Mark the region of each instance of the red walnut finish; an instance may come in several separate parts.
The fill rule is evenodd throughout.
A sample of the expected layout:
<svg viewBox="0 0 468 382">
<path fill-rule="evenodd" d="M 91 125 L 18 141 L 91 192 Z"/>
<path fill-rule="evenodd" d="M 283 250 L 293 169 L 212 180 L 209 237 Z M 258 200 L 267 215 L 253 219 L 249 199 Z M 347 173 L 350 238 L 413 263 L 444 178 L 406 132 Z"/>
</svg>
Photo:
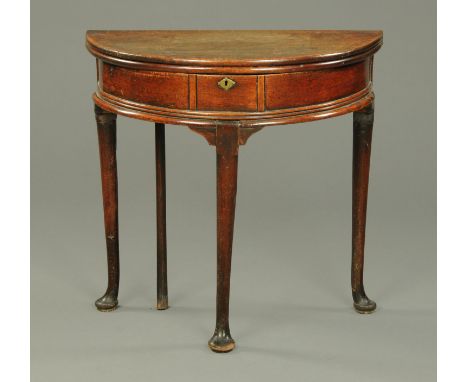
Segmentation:
<svg viewBox="0 0 468 382">
<path fill-rule="evenodd" d="M 96 307 L 101 311 L 111 311 L 117 308 L 118 300 L 117 301 L 119 286 L 119 246 L 118 223 L 118 189 L 117 172 L 116 149 L 116 115 L 102 109 L 96 105 L 95 108 L 95 115 L 97 124 L 100 156 L 102 187 L 107 254 L 108 272 L 108 286 L 104 295 L 95 302 Z"/>
<path fill-rule="evenodd" d="M 156 151 L 157 249 L 157 309 L 168 309 L 167 272 L 165 134 L 165 124 L 185 125 L 205 138 L 209 144 L 216 147 L 217 165 L 217 286 L 215 331 L 208 344 L 214 352 L 230 352 L 235 346 L 229 328 L 229 302 L 231 263 L 237 182 L 239 146 L 245 144 L 250 136 L 267 126 L 299 123 L 337 116 L 353 112 L 353 172 L 352 255 L 351 282 L 354 307 L 360 314 L 375 311 L 376 305 L 364 292 L 363 278 L 366 213 L 374 107 L 372 85 L 373 56 L 382 45 L 382 31 L 277 31 L 273 30 L 255 31 L 87 31 L 86 47 L 97 59 L 98 86 L 93 96 L 98 127 L 108 263 L 108 287 L 103 297 L 96 301 L 97 308 L 103 312 L 117 308 L 119 274 L 116 139 L 116 114 L 155 122 Z"/>
</svg>

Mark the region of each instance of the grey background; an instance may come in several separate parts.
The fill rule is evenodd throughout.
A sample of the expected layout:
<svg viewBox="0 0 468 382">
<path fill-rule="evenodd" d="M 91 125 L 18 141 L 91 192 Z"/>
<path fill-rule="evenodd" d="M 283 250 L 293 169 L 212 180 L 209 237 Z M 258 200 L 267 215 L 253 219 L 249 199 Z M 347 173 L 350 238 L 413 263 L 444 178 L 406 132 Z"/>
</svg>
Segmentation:
<svg viewBox="0 0 468 382">
<path fill-rule="evenodd" d="M 31 362 L 33 381 L 189 381 L 314 381 L 432 381 L 436 375 L 435 136 L 435 58 L 436 52 L 435 1 L 337 1 L 201 1 L 43 0 L 32 2 L 31 64 L 32 149 Z M 215 152 L 202 138 L 182 126 L 167 126 L 167 160 L 169 292 L 170 310 L 155 311 L 155 219 L 154 132 L 151 123 L 118 118 L 118 154 L 120 193 L 121 275 L 120 309 L 112 313 L 98 313 L 92 304 L 105 290 L 106 269 L 97 140 L 90 96 L 95 87 L 95 63 L 83 46 L 86 29 L 177 29 L 181 28 L 384 29 L 384 46 L 375 59 L 376 112 L 369 202 L 365 281 L 369 296 L 378 302 L 378 312 L 366 317 L 353 312 L 350 291 L 351 115 L 302 125 L 270 127 L 255 135 L 241 150 L 232 276 L 231 329 L 239 347 L 228 355 L 213 354 L 205 345 L 214 328 L 215 268 Z"/>
</svg>

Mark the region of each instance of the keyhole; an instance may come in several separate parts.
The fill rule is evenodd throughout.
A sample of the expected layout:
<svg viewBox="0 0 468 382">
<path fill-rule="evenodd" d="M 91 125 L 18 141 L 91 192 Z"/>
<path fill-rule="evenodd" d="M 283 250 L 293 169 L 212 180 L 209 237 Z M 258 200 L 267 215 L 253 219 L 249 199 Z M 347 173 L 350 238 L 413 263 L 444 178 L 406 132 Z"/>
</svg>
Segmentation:
<svg viewBox="0 0 468 382">
<path fill-rule="evenodd" d="M 226 77 L 224 78 L 222 78 L 217 84 L 219 87 L 227 91 L 235 85 L 235 81 L 232 80 Z"/>
</svg>

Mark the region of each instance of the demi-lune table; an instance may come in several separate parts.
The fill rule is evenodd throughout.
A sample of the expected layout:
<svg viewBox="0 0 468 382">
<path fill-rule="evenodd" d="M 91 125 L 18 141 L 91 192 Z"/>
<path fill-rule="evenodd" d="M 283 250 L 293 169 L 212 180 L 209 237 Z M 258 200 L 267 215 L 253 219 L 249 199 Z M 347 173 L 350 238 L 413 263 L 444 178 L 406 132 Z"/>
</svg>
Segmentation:
<svg viewBox="0 0 468 382">
<path fill-rule="evenodd" d="M 251 135 L 268 126 L 300 123 L 353 113 L 352 242 L 351 284 L 355 310 L 361 313 L 371 313 L 377 305 L 366 296 L 363 284 L 364 249 L 369 170 L 374 112 L 372 87 L 373 57 L 382 45 L 382 31 L 287 30 L 222 30 L 150 31 L 87 31 L 86 47 L 97 59 L 97 89 L 93 96 L 99 143 L 108 269 L 108 284 L 106 293 L 94 303 L 100 311 L 112 311 L 118 306 L 119 267 L 118 204 L 116 149 L 116 115 L 120 115 L 155 122 L 157 233 L 157 309 L 168 309 L 166 242 L 165 124 L 185 125 L 203 137 L 216 148 L 217 172 L 217 286 L 215 331 L 208 344 L 214 352 L 229 352 L 236 346 L 229 329 L 229 295 L 239 147 L 245 144 Z"/>
</svg>

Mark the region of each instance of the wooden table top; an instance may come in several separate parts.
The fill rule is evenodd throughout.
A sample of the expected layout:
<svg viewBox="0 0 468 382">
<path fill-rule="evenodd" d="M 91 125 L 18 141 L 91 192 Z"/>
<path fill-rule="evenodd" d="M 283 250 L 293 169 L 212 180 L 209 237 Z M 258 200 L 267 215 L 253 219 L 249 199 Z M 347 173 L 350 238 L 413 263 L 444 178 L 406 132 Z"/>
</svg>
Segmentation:
<svg viewBox="0 0 468 382">
<path fill-rule="evenodd" d="M 291 30 L 185 30 L 181 31 L 153 30 L 149 31 L 88 31 L 86 35 L 86 47 L 97 59 L 98 86 L 93 100 L 102 109 L 128 116 L 163 123 L 203 127 L 203 133 L 210 131 L 212 141 L 216 123 L 232 123 L 255 129 L 263 126 L 304 122 L 340 115 L 362 109 L 373 101 L 372 82 L 373 57 L 382 45 L 383 31 Z"/>
<path fill-rule="evenodd" d="M 88 49 L 97 53 L 124 60 L 175 65 L 236 66 L 287 65 L 340 60 L 377 50 L 382 42 L 382 31 L 299 30 L 183 30 L 179 31 L 157 30 L 148 31 L 87 31 L 86 38 Z"/>
</svg>

